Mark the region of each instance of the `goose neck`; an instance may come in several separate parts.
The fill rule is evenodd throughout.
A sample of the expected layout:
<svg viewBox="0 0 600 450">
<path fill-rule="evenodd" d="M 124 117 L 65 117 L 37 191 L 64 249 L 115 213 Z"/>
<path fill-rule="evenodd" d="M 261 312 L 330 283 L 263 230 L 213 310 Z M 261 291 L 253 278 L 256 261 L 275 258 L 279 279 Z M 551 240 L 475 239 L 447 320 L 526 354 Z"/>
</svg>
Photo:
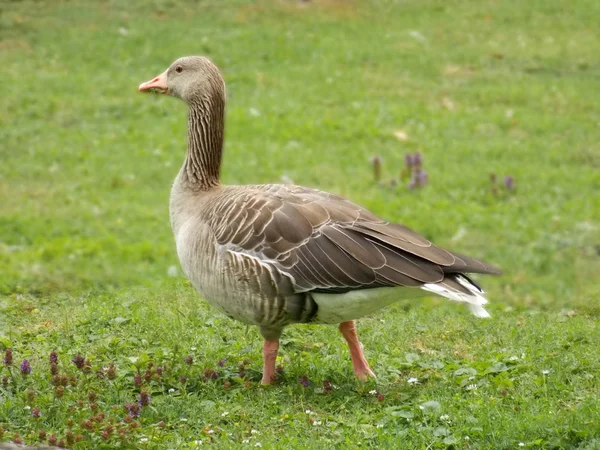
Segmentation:
<svg viewBox="0 0 600 450">
<path fill-rule="evenodd" d="M 188 121 L 188 146 L 186 158 L 182 171 L 183 178 L 190 187 L 201 190 L 206 190 L 219 185 L 219 176 L 223 144 L 224 114 L 224 100 L 216 96 L 212 98 L 206 98 L 190 103 Z"/>
</svg>

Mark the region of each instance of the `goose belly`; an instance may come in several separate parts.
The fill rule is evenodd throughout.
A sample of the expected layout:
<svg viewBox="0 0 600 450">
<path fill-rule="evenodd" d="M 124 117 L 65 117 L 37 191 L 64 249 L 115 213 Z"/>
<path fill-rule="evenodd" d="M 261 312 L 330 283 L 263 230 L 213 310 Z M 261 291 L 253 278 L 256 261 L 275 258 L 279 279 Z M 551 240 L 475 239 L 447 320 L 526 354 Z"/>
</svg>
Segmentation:
<svg viewBox="0 0 600 450">
<path fill-rule="evenodd" d="M 413 298 L 425 295 L 423 291 L 417 288 L 403 287 L 385 287 L 381 288 L 366 289 L 350 291 L 346 293 L 338 294 L 312 293 L 311 296 L 318 306 L 318 313 L 312 322 L 326 324 L 333 324 L 356 319 L 368 315 L 401 299 L 406 298 Z"/>
</svg>

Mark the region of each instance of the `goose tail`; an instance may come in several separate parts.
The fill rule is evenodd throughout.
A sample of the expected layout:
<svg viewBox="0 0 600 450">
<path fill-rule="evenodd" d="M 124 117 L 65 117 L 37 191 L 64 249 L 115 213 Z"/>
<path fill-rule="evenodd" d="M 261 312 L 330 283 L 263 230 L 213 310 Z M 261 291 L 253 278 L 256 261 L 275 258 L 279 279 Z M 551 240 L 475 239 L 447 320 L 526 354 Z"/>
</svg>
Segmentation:
<svg viewBox="0 0 600 450">
<path fill-rule="evenodd" d="M 441 282 L 424 284 L 421 289 L 425 290 L 454 301 L 465 303 L 471 311 L 476 317 L 485 318 L 491 317 L 483 305 L 487 304 L 487 300 L 484 296 L 484 292 L 481 287 L 464 274 L 449 274 Z"/>
</svg>

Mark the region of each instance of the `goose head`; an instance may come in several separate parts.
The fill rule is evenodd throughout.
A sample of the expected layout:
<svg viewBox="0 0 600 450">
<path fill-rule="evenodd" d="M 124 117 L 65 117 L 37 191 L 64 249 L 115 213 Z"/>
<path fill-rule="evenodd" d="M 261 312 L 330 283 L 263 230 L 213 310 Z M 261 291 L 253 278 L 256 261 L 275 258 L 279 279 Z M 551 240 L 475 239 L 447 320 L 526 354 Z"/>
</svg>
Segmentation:
<svg viewBox="0 0 600 450">
<path fill-rule="evenodd" d="M 199 101 L 209 100 L 216 95 L 224 97 L 225 87 L 223 79 L 217 67 L 207 58 L 199 56 L 186 56 L 178 59 L 171 64 L 168 69 L 156 77 L 148 81 L 141 84 L 138 89 L 143 92 L 154 92 L 169 95 L 181 99 L 190 105 Z"/>
</svg>

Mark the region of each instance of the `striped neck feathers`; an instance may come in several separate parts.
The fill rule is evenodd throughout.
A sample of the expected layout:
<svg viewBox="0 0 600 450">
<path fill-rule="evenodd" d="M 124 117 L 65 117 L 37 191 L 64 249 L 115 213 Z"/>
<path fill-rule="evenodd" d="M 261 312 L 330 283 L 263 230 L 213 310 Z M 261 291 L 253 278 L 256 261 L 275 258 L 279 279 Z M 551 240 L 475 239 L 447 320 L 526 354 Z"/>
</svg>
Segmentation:
<svg viewBox="0 0 600 450">
<path fill-rule="evenodd" d="M 207 190 L 220 184 L 219 176 L 223 145 L 224 125 L 225 95 L 221 90 L 215 90 L 210 97 L 204 96 L 199 99 L 189 102 L 188 131 L 188 146 L 186 158 L 182 170 L 183 178 L 192 189 Z"/>
</svg>

